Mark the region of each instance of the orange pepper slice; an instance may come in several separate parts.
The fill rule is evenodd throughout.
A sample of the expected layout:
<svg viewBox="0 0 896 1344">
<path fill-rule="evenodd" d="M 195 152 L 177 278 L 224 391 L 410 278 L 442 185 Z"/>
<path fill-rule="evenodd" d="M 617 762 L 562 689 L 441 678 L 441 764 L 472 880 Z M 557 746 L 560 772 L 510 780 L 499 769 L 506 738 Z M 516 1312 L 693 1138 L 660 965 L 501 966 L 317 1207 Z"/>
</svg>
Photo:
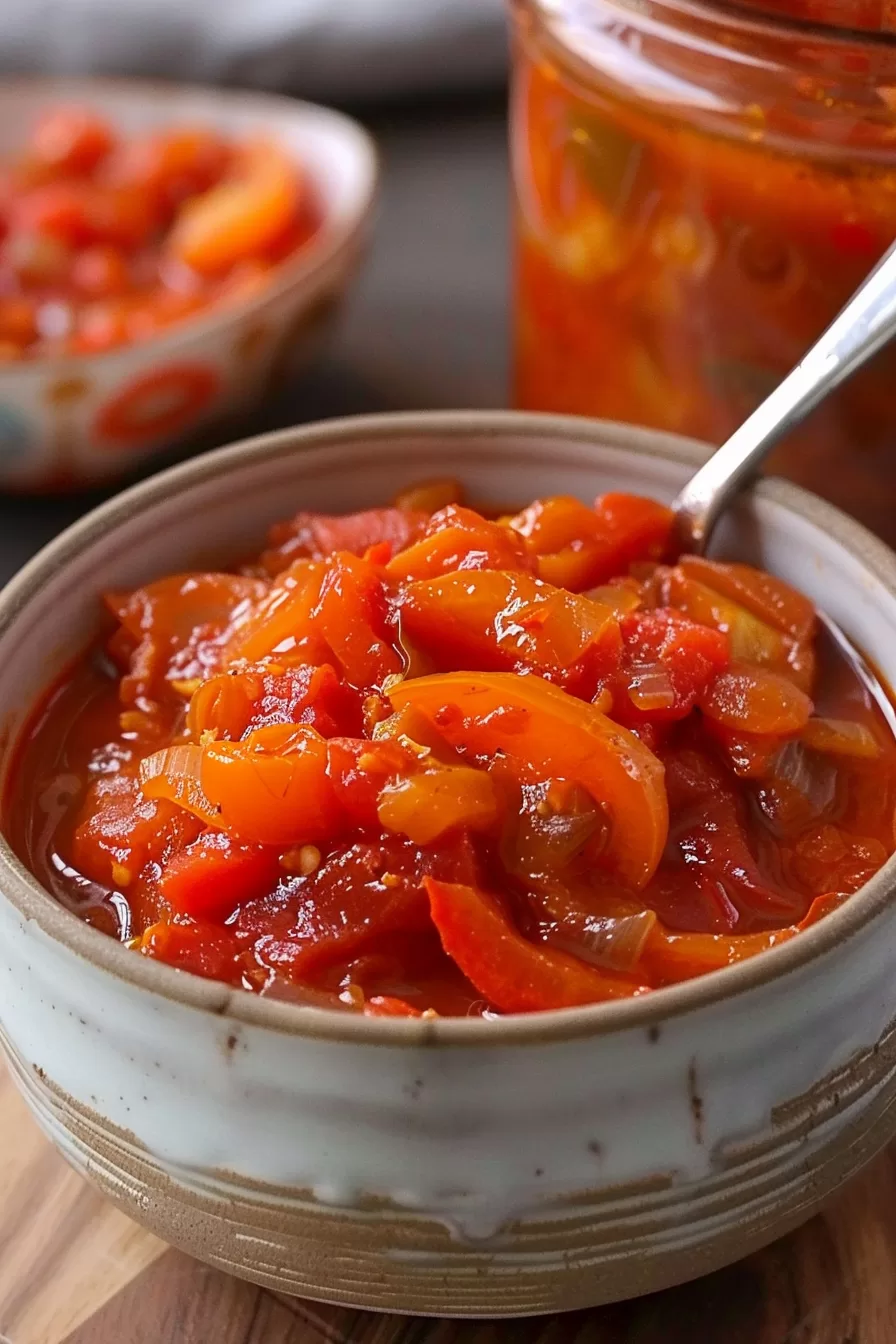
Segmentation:
<svg viewBox="0 0 896 1344">
<path fill-rule="evenodd" d="M 542 579 L 559 587 L 580 591 L 624 572 L 633 560 L 658 559 L 668 548 L 673 520 L 671 510 L 655 501 L 630 495 L 608 494 L 599 498 L 593 510 L 572 497 L 558 496 L 536 501 L 511 521 L 510 526 L 524 539 L 527 549 L 537 560 L 537 572 Z"/>
<path fill-rule="evenodd" d="M 666 985 L 694 978 L 741 962 L 788 941 L 817 922 L 841 904 L 844 898 L 841 893 L 828 893 L 814 899 L 807 914 L 799 923 L 777 929 L 749 934 L 682 933 L 669 930 L 658 921 L 652 927 L 647 937 L 641 963 L 654 985 Z"/>
<path fill-rule="evenodd" d="M 703 714 L 729 731 L 766 736 L 786 736 L 801 732 L 808 724 L 813 708 L 810 698 L 786 677 L 762 668 L 735 665 L 719 675 L 711 686 L 700 696 L 699 703 Z"/>
<path fill-rule="evenodd" d="M 299 166 L 279 146 L 266 140 L 247 146 L 234 172 L 206 193 L 188 201 L 182 210 L 169 238 L 168 249 L 178 259 L 202 274 L 220 274 L 247 257 L 255 255 L 276 241 L 295 214 L 303 189 Z"/>
<path fill-rule="evenodd" d="M 464 571 L 494 569 L 530 572 L 534 566 L 522 542 L 512 530 L 485 519 L 472 510 L 460 505 L 450 505 L 433 516 L 422 539 L 395 555 L 386 567 L 387 576 L 394 581 L 423 580 L 460 570 Z"/>
<path fill-rule="evenodd" d="M 305 725 L 285 725 L 262 726 L 238 742 L 214 742 L 203 749 L 199 775 L 201 789 L 212 805 L 219 809 L 217 825 L 245 841 L 265 845 L 290 845 L 330 839 L 339 829 L 342 815 L 327 776 L 327 743 L 315 730 Z"/>
<path fill-rule="evenodd" d="M 540 673 L 553 673 L 567 685 L 584 674 L 583 659 L 593 663 L 590 690 L 593 695 L 598 674 L 608 677 L 618 666 L 622 649 L 618 620 L 611 608 L 585 597 L 565 591 L 526 574 L 497 570 L 462 571 L 407 585 L 401 608 L 402 628 L 444 666 L 478 665 L 499 670 L 523 664 Z"/>
<path fill-rule="evenodd" d="M 597 708 L 534 676 L 518 676 L 507 673 L 445 673 L 413 679 L 390 688 L 388 694 L 396 711 L 409 705 L 423 713 L 452 746 L 461 746 L 476 755 L 492 758 L 501 753 L 512 771 L 525 783 L 561 778 L 581 785 L 606 811 L 610 829 L 602 860 L 630 889 L 640 889 L 649 881 L 661 858 L 669 827 L 663 765 L 637 737 L 608 718 Z"/>
<path fill-rule="evenodd" d="M 308 725 L 277 724 L 257 728 L 240 741 L 220 741 L 201 747 L 187 745 L 166 749 L 143 761 L 141 768 L 141 787 L 146 798 L 167 798 L 248 844 L 288 846 L 328 839 L 338 832 L 343 816 L 327 774 L 327 742 Z"/>
</svg>

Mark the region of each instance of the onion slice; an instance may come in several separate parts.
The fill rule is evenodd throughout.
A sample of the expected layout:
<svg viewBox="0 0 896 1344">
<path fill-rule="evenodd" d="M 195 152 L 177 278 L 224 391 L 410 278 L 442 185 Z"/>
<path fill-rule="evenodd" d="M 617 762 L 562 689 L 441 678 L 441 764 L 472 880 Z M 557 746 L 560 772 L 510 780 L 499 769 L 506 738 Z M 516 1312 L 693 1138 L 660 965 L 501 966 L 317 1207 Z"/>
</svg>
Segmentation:
<svg viewBox="0 0 896 1344">
<path fill-rule="evenodd" d="M 208 800 L 201 786 L 200 777 L 203 749 L 196 745 L 180 744 L 157 751 L 140 762 L 140 784 L 144 795 L 150 798 L 163 798 L 176 803 L 213 826 L 220 826 L 219 816 L 220 810 Z"/>
</svg>

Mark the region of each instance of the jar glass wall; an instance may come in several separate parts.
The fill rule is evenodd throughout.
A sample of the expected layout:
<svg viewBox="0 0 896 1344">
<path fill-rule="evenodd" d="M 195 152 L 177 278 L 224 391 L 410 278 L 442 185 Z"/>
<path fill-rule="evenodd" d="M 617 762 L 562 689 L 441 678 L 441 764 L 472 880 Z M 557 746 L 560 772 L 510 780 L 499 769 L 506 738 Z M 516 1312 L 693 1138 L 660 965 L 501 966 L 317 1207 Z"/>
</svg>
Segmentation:
<svg viewBox="0 0 896 1344">
<path fill-rule="evenodd" d="M 797 361 L 896 236 L 896 37 L 874 31 L 853 33 L 680 0 L 516 0 L 511 136 L 517 219 L 516 262 L 515 396 L 522 407 L 609 417 L 722 441 Z M 776 468 L 830 497 L 896 541 L 896 346 L 845 387 L 780 451 Z"/>
</svg>

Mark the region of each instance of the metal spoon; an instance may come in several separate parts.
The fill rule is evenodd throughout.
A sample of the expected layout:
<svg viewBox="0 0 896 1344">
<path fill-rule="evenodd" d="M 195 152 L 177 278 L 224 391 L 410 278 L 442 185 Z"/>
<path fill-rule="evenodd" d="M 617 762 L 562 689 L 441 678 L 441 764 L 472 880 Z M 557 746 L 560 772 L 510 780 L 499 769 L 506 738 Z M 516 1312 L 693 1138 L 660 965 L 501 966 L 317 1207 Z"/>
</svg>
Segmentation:
<svg viewBox="0 0 896 1344">
<path fill-rule="evenodd" d="M 804 358 L 686 484 L 672 506 L 677 518 L 679 546 L 683 553 L 703 554 L 717 520 L 741 485 L 753 476 L 774 445 L 801 421 L 831 392 L 879 351 L 896 333 L 896 248 L 894 244 Z M 896 735 L 896 712 L 888 694 L 861 654 L 832 620 L 819 611 L 820 622 L 853 667 Z"/>
</svg>

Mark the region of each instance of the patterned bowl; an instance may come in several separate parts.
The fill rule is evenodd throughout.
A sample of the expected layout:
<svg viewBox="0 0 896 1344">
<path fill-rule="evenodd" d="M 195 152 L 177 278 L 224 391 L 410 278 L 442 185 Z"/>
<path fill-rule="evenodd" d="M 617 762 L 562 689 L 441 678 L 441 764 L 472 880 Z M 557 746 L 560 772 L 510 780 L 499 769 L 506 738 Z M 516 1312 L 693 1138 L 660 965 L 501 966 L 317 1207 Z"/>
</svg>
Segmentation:
<svg viewBox="0 0 896 1344">
<path fill-rule="evenodd" d="M 20 491 L 64 489 L 98 483 L 131 473 L 143 458 L 188 442 L 192 436 L 250 411 L 279 380 L 293 371 L 333 313 L 357 267 L 373 205 L 377 173 L 376 154 L 370 138 L 356 122 L 332 110 L 286 98 L 127 80 L 0 80 L 0 156 L 18 146 L 39 112 L 53 102 L 87 103 L 128 135 L 168 123 L 206 124 L 238 137 L 262 131 L 275 136 L 307 167 L 324 211 L 317 236 L 273 272 L 270 284 L 256 294 L 175 325 L 154 338 L 100 354 L 22 361 L 0 367 L 0 487 Z"/>
<path fill-rule="evenodd" d="M 578 1307 L 654 1290 L 730 1262 L 796 1225 L 896 1132 L 895 860 L 845 905 L 795 940 L 743 964 L 633 1001 L 500 1019 L 376 1020 L 261 999 L 138 957 L 57 905 L 0 842 L 0 1025 L 12 1070 L 36 1117 L 69 1160 L 139 1222 L 202 1259 L 281 1291 L 362 1307 L 428 1314 L 515 1315 Z M 97 621 L 99 591 L 131 585 L 227 547 L 242 555 L 287 508 L 354 508 L 388 498 L 400 485 L 451 467 L 477 497 L 500 504 L 560 491 L 588 499 L 601 489 L 628 489 L 669 499 L 705 449 L 658 433 L 594 422 L 507 413 L 448 413 L 364 418 L 279 432 L 200 458 L 131 489 L 69 530 L 28 565 L 0 596 L 0 699 L 6 715 L 0 773 L 37 689 L 82 645 Z M 788 484 L 767 481 L 732 511 L 717 540 L 723 553 L 765 565 L 819 600 L 892 682 L 896 677 L 896 556 L 836 510 Z"/>
</svg>

